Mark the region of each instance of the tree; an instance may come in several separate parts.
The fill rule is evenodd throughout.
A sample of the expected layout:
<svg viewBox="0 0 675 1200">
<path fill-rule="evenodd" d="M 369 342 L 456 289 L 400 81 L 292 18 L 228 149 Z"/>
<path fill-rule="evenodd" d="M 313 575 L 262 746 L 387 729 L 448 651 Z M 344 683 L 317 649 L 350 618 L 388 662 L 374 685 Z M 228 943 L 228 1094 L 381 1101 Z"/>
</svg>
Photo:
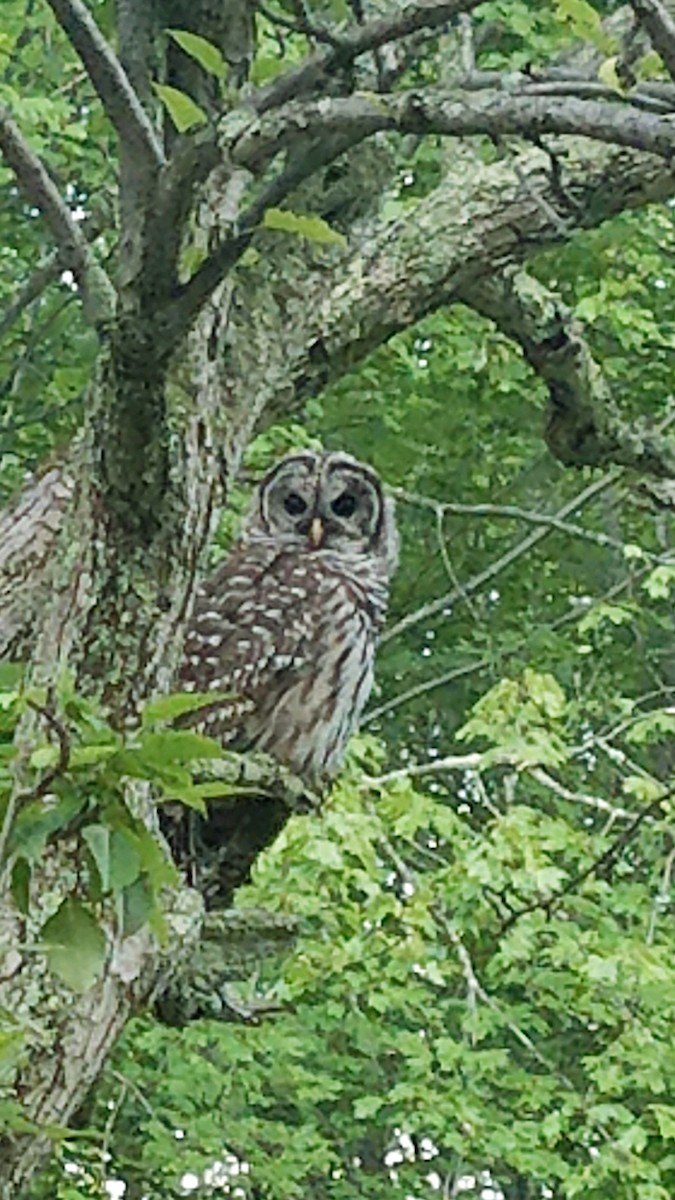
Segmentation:
<svg viewBox="0 0 675 1200">
<path fill-rule="evenodd" d="M 120 795 L 120 778 L 135 775 L 195 803 L 195 792 L 165 768 L 171 735 L 160 726 L 177 709 L 153 703 L 170 690 L 192 595 L 221 504 L 231 502 L 241 457 L 255 429 L 294 414 L 396 333 L 459 301 L 513 339 L 549 389 L 548 447 L 566 467 L 622 467 L 668 480 L 674 463 L 667 439 L 642 423 L 643 409 L 614 401 L 575 315 L 525 264 L 622 213 L 671 196 L 673 23 L 658 0 L 607 13 L 582 3 L 535 6 L 423 1 L 390 11 L 274 9 L 172 2 L 153 8 L 130 0 L 88 8 L 78 0 L 49 0 L 53 21 L 33 5 L 7 4 L 0 137 L 11 201 L 6 216 L 5 287 L 17 289 L 2 321 L 9 375 L 7 415 L 24 447 L 7 473 L 59 445 L 55 461 L 20 492 L 3 519 L 0 634 L 8 658 L 30 658 L 28 690 L 16 701 L 22 757 L 4 816 L 5 940 L 13 946 L 3 980 L 10 1095 L 0 1177 L 6 1196 L 19 1195 L 45 1157 L 51 1132 L 76 1113 L 130 1014 L 156 993 L 200 941 L 204 916 L 158 850 L 152 797 L 142 786 Z M 485 701 L 465 728 L 492 741 L 493 762 L 520 766 L 565 708 L 556 689 L 529 676 Z M 635 833 L 662 811 L 664 772 L 652 771 Z M 285 814 L 293 811 L 293 787 L 262 770 L 255 780 Z M 473 995 L 482 988 L 466 945 L 451 927 L 446 931 Z M 399 619 L 402 632 L 451 604 L 447 592 Z M 54 95 L 29 96 L 31 73 L 54 45 L 45 73 Z M 276 817 L 241 857 L 240 881 L 279 823 Z M 413 164 L 422 184 L 412 205 L 400 183 L 401 163 Z M 523 915 L 559 903 L 530 893 L 523 866 Z M 27 951 L 26 927 L 46 945 L 51 973 Z M 40 432 L 36 382 L 58 411 Z M 141 743 L 121 744 L 141 708 Z M 95 808 L 81 821 L 83 792 L 95 782 Z M 667 565 L 657 562 L 651 589 L 667 588 Z M 84 878 L 97 880 L 99 895 L 80 898 Z M 539 890 L 561 883 L 551 874 L 539 878 Z M 76 1001 L 54 977 L 81 988 Z M 512 741 L 519 707 L 526 722 Z M 555 518 L 563 526 L 577 501 Z M 595 618 L 619 626 L 619 614 Z"/>
</svg>

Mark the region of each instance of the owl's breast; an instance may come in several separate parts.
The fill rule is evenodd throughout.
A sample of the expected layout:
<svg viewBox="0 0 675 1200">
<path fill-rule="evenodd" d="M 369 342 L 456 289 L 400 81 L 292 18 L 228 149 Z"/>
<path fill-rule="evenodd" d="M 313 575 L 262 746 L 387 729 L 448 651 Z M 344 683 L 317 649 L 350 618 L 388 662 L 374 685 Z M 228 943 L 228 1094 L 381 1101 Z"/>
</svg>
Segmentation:
<svg viewBox="0 0 675 1200">
<path fill-rule="evenodd" d="M 318 781 L 336 772 L 371 690 L 380 605 L 374 602 L 366 581 L 323 557 L 280 553 L 255 573 L 240 566 L 227 579 L 227 597 L 206 596 L 200 604 L 186 648 L 187 687 L 224 692 L 229 698 L 203 713 L 203 728 L 234 748 L 254 748 L 268 752 L 296 773 Z"/>
</svg>

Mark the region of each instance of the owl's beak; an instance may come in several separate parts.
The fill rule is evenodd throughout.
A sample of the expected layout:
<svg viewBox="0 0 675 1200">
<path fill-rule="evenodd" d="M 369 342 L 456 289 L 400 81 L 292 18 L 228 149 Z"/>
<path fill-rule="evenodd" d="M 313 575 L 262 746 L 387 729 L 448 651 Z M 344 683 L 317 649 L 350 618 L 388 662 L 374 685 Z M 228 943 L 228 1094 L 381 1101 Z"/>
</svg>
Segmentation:
<svg viewBox="0 0 675 1200">
<path fill-rule="evenodd" d="M 309 538 L 310 542 L 314 548 L 318 548 L 323 540 L 324 532 L 324 524 L 320 517 L 314 517 L 311 522 L 309 530 Z"/>
</svg>

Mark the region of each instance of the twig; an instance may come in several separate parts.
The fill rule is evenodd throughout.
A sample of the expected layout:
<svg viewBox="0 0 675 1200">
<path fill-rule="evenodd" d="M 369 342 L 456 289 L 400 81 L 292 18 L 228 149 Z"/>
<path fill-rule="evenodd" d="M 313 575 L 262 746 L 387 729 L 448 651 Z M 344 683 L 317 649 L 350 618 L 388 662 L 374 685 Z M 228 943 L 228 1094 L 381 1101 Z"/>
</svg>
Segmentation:
<svg viewBox="0 0 675 1200">
<path fill-rule="evenodd" d="M 437 29 L 455 16 L 478 7 L 482 0 L 417 0 L 389 17 L 379 18 L 346 32 L 334 48 L 318 52 L 253 94 L 251 101 L 256 112 L 261 115 L 295 98 L 321 89 L 326 78 L 334 76 L 336 72 L 349 66 L 357 57 L 425 29 Z"/>
<path fill-rule="evenodd" d="M 673 870 L 675 866 L 675 845 L 672 845 L 665 862 L 660 887 L 654 899 L 650 916 L 649 926 L 646 937 L 646 944 L 649 946 L 653 944 L 658 916 L 670 902 L 670 893 L 672 882 Z"/>
<path fill-rule="evenodd" d="M 378 787 L 401 779 L 416 778 L 448 772 L 463 771 L 475 772 L 475 780 L 481 780 L 480 771 L 488 766 L 492 768 L 500 766 L 520 766 L 510 753 L 492 754 L 489 764 L 485 762 L 485 754 L 478 752 L 471 752 L 464 755 L 451 755 L 424 763 L 412 764 L 406 767 L 397 769 L 380 776 L 366 776 L 363 781 L 363 788 Z M 520 773 L 533 779 L 548 790 L 553 792 L 562 799 L 589 807 L 611 816 L 613 820 L 633 820 L 635 814 L 623 808 L 614 806 L 602 797 L 570 790 L 540 767 L 522 767 Z M 494 815 L 500 814 L 494 809 Z"/>
<path fill-rule="evenodd" d="M 553 514 L 540 513 L 533 510 L 523 509 L 515 505 L 501 505 L 489 503 L 467 504 L 441 501 L 399 488 L 393 488 L 391 494 L 404 502 L 433 510 L 438 515 L 486 517 L 516 520 L 535 525 L 546 526 L 573 537 L 585 540 L 604 548 L 625 551 L 625 543 L 604 533 L 586 529 L 581 526 L 561 519 Z M 656 554 L 646 550 L 642 550 L 644 558 L 657 563 L 672 563 L 672 556 Z"/>
<path fill-rule="evenodd" d="M 604 798 L 587 793 L 576 792 L 567 788 L 541 768 L 533 768 L 528 772 L 533 779 L 562 799 L 589 807 L 608 814 L 614 819 L 632 820 L 635 814 L 623 808 L 613 806 Z"/>
<path fill-rule="evenodd" d="M 568 1076 L 546 1058 L 526 1033 L 507 1016 L 502 1007 L 484 988 L 477 976 L 469 954 L 461 938 L 454 929 L 446 915 L 435 905 L 431 911 L 455 949 L 466 981 L 469 995 L 475 1002 L 475 996 L 500 1015 L 506 1028 L 512 1035 L 545 1070 L 552 1073 L 563 1083 L 566 1088 L 576 1093 L 577 1089 Z"/>
<path fill-rule="evenodd" d="M 436 511 L 436 535 L 442 562 L 450 581 L 455 589 L 460 591 L 475 622 L 480 621 L 480 616 L 470 596 L 464 593 L 463 586 L 456 572 L 449 554 L 445 538 L 444 525 L 445 509 L 440 507 Z"/>
<path fill-rule="evenodd" d="M 110 315 L 114 294 L 111 282 L 103 269 L 95 260 L 83 232 L 60 195 L 45 166 L 29 145 L 6 107 L 0 103 L 0 149 L 9 167 L 13 170 L 22 189 L 30 202 L 40 209 L 54 237 L 64 261 L 70 266 L 82 291 L 87 314 L 93 322 Z"/>
<path fill-rule="evenodd" d="M 5 311 L 0 321 L 0 340 L 6 335 L 22 314 L 29 307 L 38 299 L 51 283 L 57 279 L 64 268 L 60 254 L 57 252 L 33 272 L 25 285 Z"/>
<path fill-rule="evenodd" d="M 415 876 L 412 870 L 398 852 L 392 842 L 385 834 L 381 834 L 377 839 L 378 843 L 389 857 L 394 866 L 399 877 L 402 883 L 410 890 L 410 894 L 416 890 Z M 371 815 L 375 816 L 375 810 L 373 806 L 368 806 L 368 811 Z"/>
<path fill-rule="evenodd" d="M 122 142 L 134 144 L 139 152 L 157 168 L 164 164 L 165 159 L 161 144 L 121 64 L 104 38 L 89 11 L 81 0 L 47 0 L 58 21 L 81 59 L 109 118 Z"/>
<path fill-rule="evenodd" d="M 482 570 L 459 589 L 455 588 L 450 592 L 422 606 L 414 612 L 409 614 L 387 630 L 382 640 L 387 642 L 412 626 L 435 616 L 445 608 L 462 601 L 482 588 L 550 534 L 552 527 L 548 522 L 544 528 L 538 529 L 509 549 L 505 554 Z M 612 485 L 619 477 L 620 472 L 614 468 L 592 483 L 570 501 L 561 507 L 554 517 L 556 521 L 564 520 L 566 516 L 582 507 Z"/>
<path fill-rule="evenodd" d="M 500 926 L 497 936 L 501 937 L 525 915 L 540 910 L 545 912 L 548 919 L 557 911 L 563 899 L 592 876 L 609 870 L 620 853 L 633 839 L 646 819 L 659 810 L 664 801 L 675 795 L 675 789 L 670 789 L 643 807 L 628 827 L 621 832 L 610 844 L 608 848 L 586 868 L 574 876 L 560 889 L 556 891 L 545 901 L 535 901 L 513 912 Z"/>
<path fill-rule="evenodd" d="M 370 724 L 389 712 L 394 710 L 406 703 L 430 691 L 448 684 L 458 679 L 480 671 L 490 666 L 491 660 L 486 657 L 473 663 L 449 671 L 431 680 L 425 681 L 414 686 L 381 705 L 367 712 L 362 725 Z"/>
<path fill-rule="evenodd" d="M 273 25 L 285 30 L 303 35 L 320 43 L 324 43 L 338 49 L 342 44 L 341 39 L 324 26 L 317 26 L 300 16 L 295 20 L 274 12 L 264 4 L 259 2 L 256 9 Z"/>
<path fill-rule="evenodd" d="M 447 756 L 426 763 L 414 764 L 404 768 L 397 769 L 380 776 L 366 776 L 363 780 L 363 788 L 369 788 L 383 785 L 397 780 L 455 771 L 478 771 L 485 763 L 485 756 L 479 752 L 471 752 L 464 755 Z M 506 755 L 502 758 L 495 758 L 490 765 L 513 765 L 513 755 Z"/>
<path fill-rule="evenodd" d="M 189 280 L 179 288 L 167 307 L 166 334 L 167 352 L 171 352 L 176 342 L 190 325 L 194 317 L 216 287 L 240 260 L 258 229 L 268 208 L 278 206 L 300 183 L 339 156 L 350 145 L 349 141 L 334 139 L 329 142 L 319 142 L 312 145 L 308 152 L 286 166 L 265 188 L 238 220 L 235 235 L 220 242 Z"/>
<path fill-rule="evenodd" d="M 49 709 L 31 700 L 26 700 L 27 706 L 41 716 L 50 729 L 56 736 L 59 749 L 59 754 L 56 764 L 44 773 L 37 785 L 21 798 L 21 802 L 38 799 L 46 795 L 54 781 L 68 770 L 70 751 L 70 738 L 67 730 Z"/>
</svg>

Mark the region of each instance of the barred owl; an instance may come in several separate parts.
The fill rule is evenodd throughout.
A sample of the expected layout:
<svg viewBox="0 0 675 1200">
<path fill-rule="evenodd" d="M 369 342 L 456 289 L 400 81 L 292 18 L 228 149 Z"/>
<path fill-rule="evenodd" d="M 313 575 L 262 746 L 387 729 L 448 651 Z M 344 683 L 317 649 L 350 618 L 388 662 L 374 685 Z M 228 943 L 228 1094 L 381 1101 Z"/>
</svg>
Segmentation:
<svg viewBox="0 0 675 1200">
<path fill-rule="evenodd" d="M 371 689 L 375 648 L 386 611 L 389 579 L 396 565 L 397 543 L 392 500 L 384 497 L 376 471 L 345 454 L 302 452 L 287 455 L 262 481 L 239 541 L 231 554 L 199 591 L 186 645 L 180 685 L 184 690 L 219 691 L 228 697 L 194 715 L 205 731 L 235 749 L 256 749 L 267 752 L 299 775 L 317 784 L 335 774 Z"/>
</svg>

